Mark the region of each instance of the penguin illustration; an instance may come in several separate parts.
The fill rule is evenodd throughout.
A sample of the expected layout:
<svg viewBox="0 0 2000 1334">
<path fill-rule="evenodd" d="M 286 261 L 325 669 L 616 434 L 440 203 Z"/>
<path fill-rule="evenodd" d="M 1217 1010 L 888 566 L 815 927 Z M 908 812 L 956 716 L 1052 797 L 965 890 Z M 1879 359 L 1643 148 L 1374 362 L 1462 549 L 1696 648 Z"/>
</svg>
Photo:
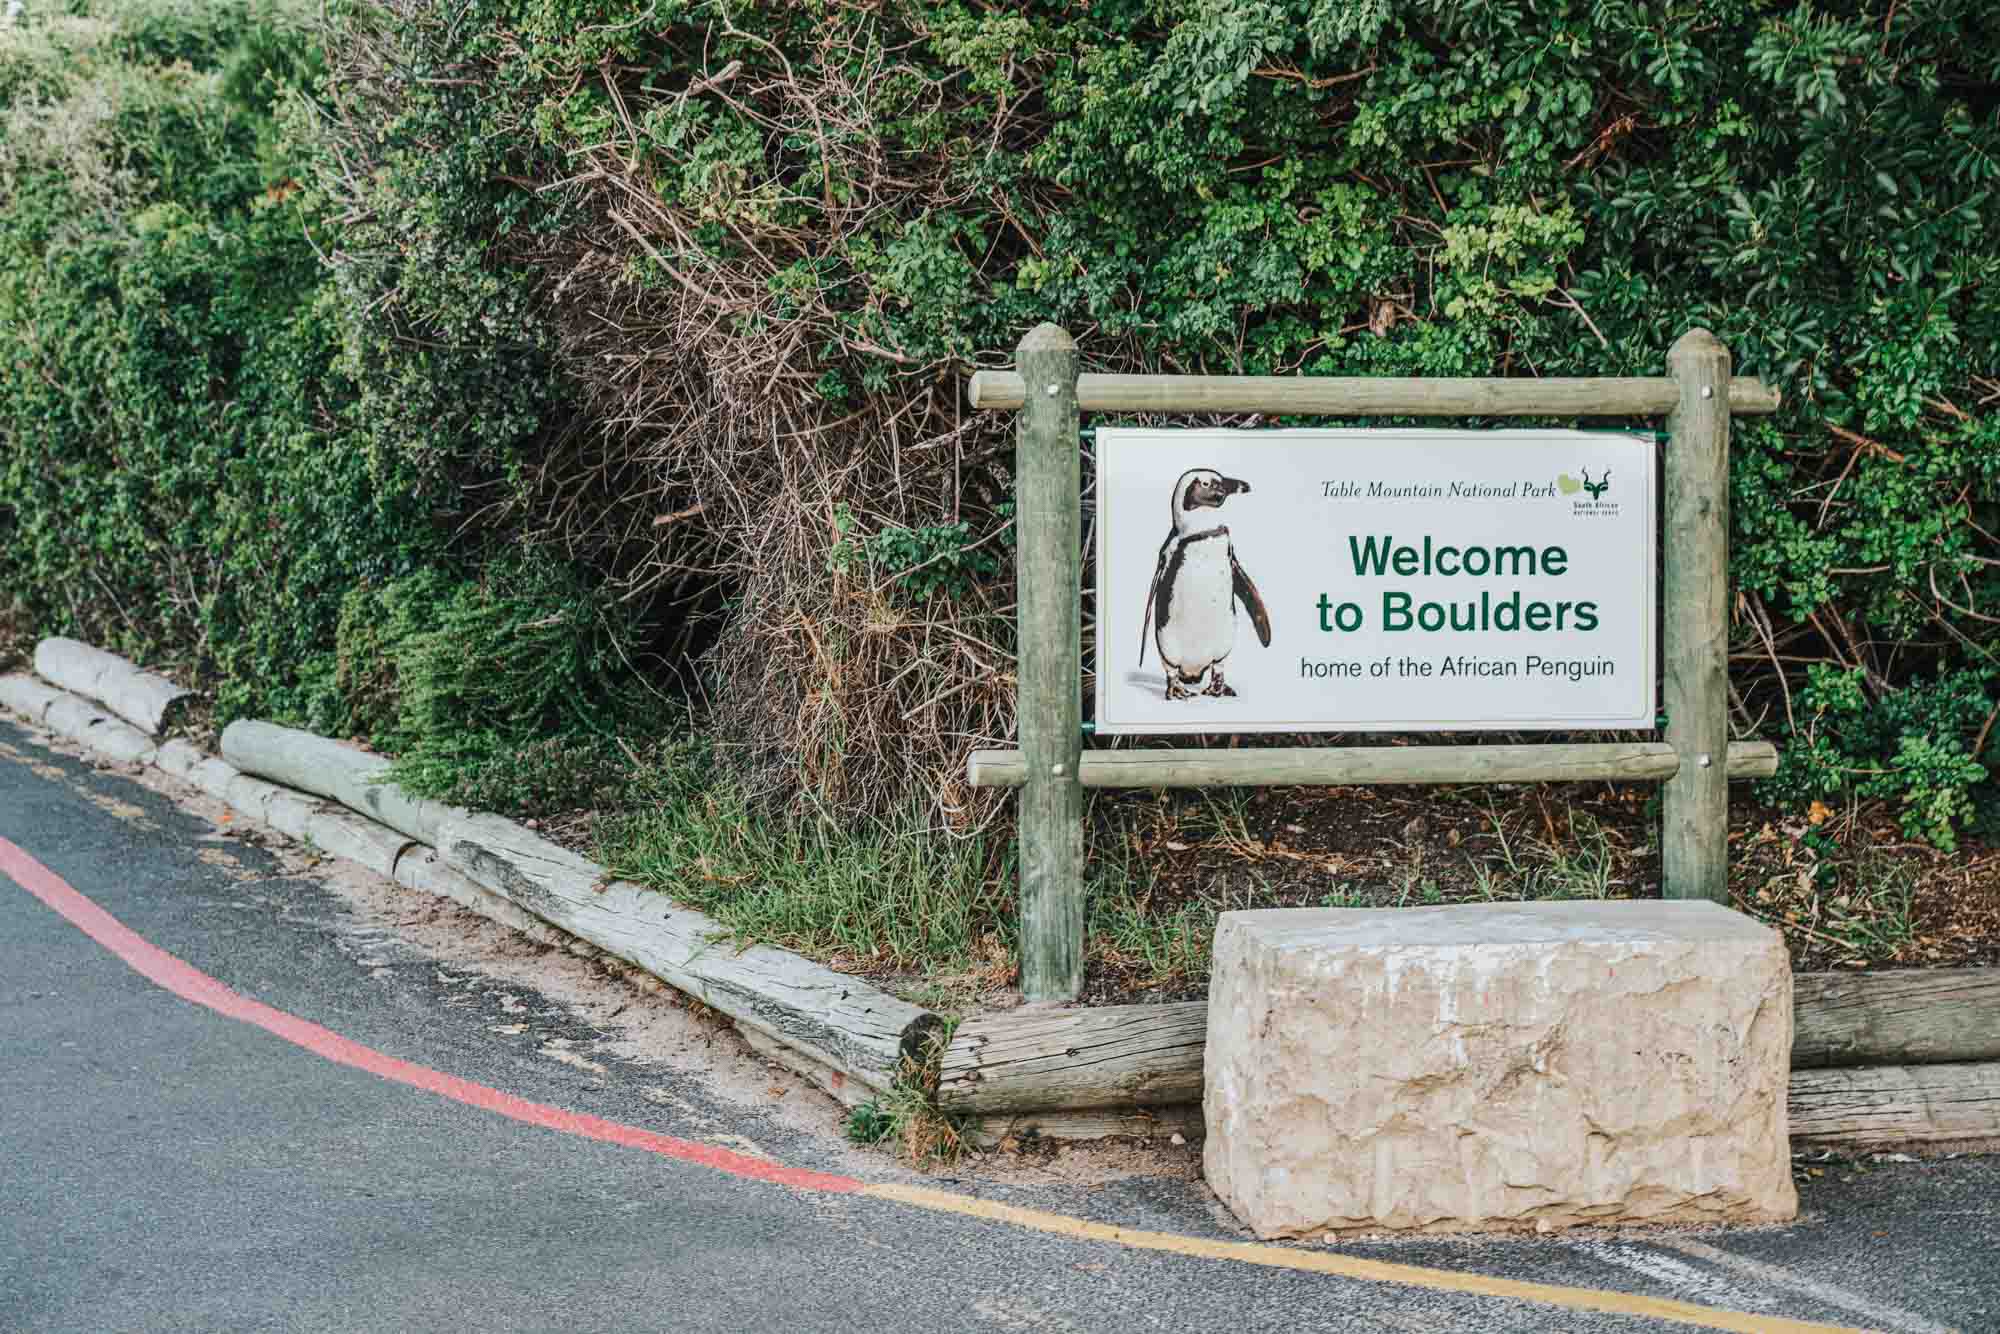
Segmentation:
<svg viewBox="0 0 2000 1334">
<path fill-rule="evenodd" d="M 1263 646 L 1271 645 L 1271 629 L 1267 609 L 1254 583 L 1237 561 L 1227 528 L 1212 515 L 1230 495 L 1250 492 L 1250 484 L 1202 467 L 1184 472 L 1175 485 L 1171 501 L 1172 527 L 1160 549 L 1143 619 L 1140 664 L 1145 662 L 1146 636 L 1150 634 L 1166 669 L 1166 698 L 1190 699 L 1190 688 L 1209 678 L 1201 695 L 1233 698 L 1237 692 L 1225 683 L 1221 665 L 1235 646 L 1237 602 L 1242 603 Z"/>
</svg>

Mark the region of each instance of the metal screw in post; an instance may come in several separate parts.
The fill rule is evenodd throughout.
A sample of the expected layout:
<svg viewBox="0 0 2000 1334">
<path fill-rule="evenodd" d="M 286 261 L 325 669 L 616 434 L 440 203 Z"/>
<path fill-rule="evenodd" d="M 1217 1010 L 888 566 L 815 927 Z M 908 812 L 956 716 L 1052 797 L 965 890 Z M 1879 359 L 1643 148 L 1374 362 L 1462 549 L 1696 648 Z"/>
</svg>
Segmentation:
<svg viewBox="0 0 2000 1334">
<path fill-rule="evenodd" d="M 1705 753 L 1698 756 L 1698 767 L 1705 769 L 1711 767 L 1712 759 L 1709 754 Z"/>
<path fill-rule="evenodd" d="M 1066 772 L 1066 766 L 1062 763 L 1056 763 L 1051 766 L 1051 772 L 1052 776 L 1060 777 Z"/>
<path fill-rule="evenodd" d="M 1059 386 L 1053 383 L 1046 385 L 1046 393 L 1052 397 L 1056 396 L 1059 392 Z"/>
<path fill-rule="evenodd" d="M 1701 387 L 1701 397 L 1704 399 L 1712 399 L 1714 391 L 1712 386 L 1705 385 Z"/>
</svg>

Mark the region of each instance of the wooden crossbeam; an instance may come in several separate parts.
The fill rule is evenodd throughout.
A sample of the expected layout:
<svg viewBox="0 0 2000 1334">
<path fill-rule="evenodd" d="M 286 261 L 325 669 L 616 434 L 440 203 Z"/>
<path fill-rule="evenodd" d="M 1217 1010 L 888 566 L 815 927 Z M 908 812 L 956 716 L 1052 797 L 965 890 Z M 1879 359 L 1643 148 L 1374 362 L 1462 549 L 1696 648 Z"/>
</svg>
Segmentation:
<svg viewBox="0 0 2000 1334">
<path fill-rule="evenodd" d="M 1671 744 L 1655 742 L 1452 746 L 1108 750 L 1082 753 L 1077 774 L 1083 788 L 1168 788 L 1218 786 L 1434 784 L 1559 781 L 1664 780 L 1680 772 L 1681 762 Z M 1027 779 L 1027 764 L 1020 750 L 974 750 L 968 761 L 968 779 L 974 787 L 1020 787 Z M 1728 778 L 1763 778 L 1775 774 L 1779 754 L 1771 742 L 1729 742 L 1724 762 Z"/>
<path fill-rule="evenodd" d="M 1084 373 L 1076 378 L 1076 401 L 1081 411 L 1183 413 L 1257 412 L 1293 416 L 1662 416 L 1680 405 L 1680 384 L 1673 377 L 1546 378 L 1435 378 L 1134 375 Z M 1027 402 L 1027 383 L 1017 371 L 983 370 L 972 375 L 967 389 L 974 409 L 1016 410 Z M 1728 381 L 1728 408 L 1732 415 L 1766 415 L 1780 409 L 1781 393 L 1753 377 L 1734 377 Z"/>
</svg>

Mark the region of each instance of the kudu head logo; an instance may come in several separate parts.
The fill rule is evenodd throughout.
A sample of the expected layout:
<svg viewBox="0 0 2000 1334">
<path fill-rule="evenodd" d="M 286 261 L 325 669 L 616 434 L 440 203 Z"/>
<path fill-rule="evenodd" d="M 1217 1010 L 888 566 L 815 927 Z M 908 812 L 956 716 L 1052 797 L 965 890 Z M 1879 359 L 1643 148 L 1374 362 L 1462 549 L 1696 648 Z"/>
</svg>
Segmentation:
<svg viewBox="0 0 2000 1334">
<path fill-rule="evenodd" d="M 1600 481 L 1592 482 L 1586 469 L 1582 469 L 1583 488 L 1590 496 L 1594 500 L 1600 499 L 1608 488 L 1610 484 L 1610 474 L 1607 468 Z"/>
</svg>

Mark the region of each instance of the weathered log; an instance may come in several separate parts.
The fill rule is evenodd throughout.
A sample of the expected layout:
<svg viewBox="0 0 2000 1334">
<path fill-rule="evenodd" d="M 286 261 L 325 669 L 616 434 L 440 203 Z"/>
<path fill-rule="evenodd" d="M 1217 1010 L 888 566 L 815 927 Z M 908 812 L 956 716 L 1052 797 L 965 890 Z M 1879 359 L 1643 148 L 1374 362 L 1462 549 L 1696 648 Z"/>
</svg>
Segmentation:
<svg viewBox="0 0 2000 1334">
<path fill-rule="evenodd" d="M 956 1029 L 940 1066 L 938 1101 L 945 1110 L 963 1114 L 990 1114 L 1021 1110 L 1075 1110 L 1196 1100 L 1200 1097 L 1207 1001 L 1065 1010 L 1020 1010 L 965 1019 Z M 1989 1060 L 2000 1045 L 2000 970 L 1974 968 L 1846 974 L 1800 974 L 1794 978 L 1794 1065 L 1801 1070 L 1837 1062 L 1849 1065 Z"/>
<path fill-rule="evenodd" d="M 358 864 L 386 878 L 392 878 L 399 858 L 415 842 L 401 832 L 339 808 L 322 806 L 306 819 L 300 836 L 318 850 Z"/>
<path fill-rule="evenodd" d="M 221 738 L 222 756 L 241 770 L 328 799 L 390 827 L 415 840 L 435 846 L 439 822 L 456 809 L 441 803 L 412 796 L 381 778 L 392 762 L 386 758 L 307 732 L 260 721 L 239 720 L 228 725 Z"/>
<path fill-rule="evenodd" d="M 1680 769 L 1680 760 L 1672 746 L 1659 742 L 1569 744 L 1098 750 L 1083 753 L 1078 774 L 1082 787 L 1129 788 L 1302 785 L 1307 786 L 1667 779 Z M 968 779 L 973 786 L 1020 786 L 1028 768 L 1020 750 L 976 750 L 968 759 Z M 1768 742 L 1730 742 L 1725 763 L 1730 778 L 1768 777 L 1777 770 L 1777 750 Z"/>
<path fill-rule="evenodd" d="M 238 813 L 256 823 L 269 825 L 270 805 L 286 796 L 286 789 L 251 775 L 236 772 L 225 780 L 211 770 L 211 781 L 220 781 L 219 799 Z M 291 830 L 277 830 L 289 837 L 297 837 L 303 832 L 305 816 L 311 812 L 302 812 Z"/>
<path fill-rule="evenodd" d="M 34 723 L 40 723 L 53 703 L 60 698 L 62 693 L 26 674 L 16 673 L 0 677 L 0 705 Z"/>
<path fill-rule="evenodd" d="M 156 748 L 151 738 L 85 699 L 62 690 L 38 691 L 18 686 L 8 692 L 26 708 L 40 726 L 83 745 L 108 760 L 127 763 L 143 763 L 151 760 Z"/>
<path fill-rule="evenodd" d="M 1791 1078 L 1789 1104 L 1790 1132 L 1795 1145 L 1833 1145 L 1854 1149 L 1886 1149 L 1904 1145 L 1936 1150 L 1948 1146 L 2000 1145 L 2000 1062 L 1885 1066 L 1852 1069 L 1811 1069 L 1795 1071 Z"/>
<path fill-rule="evenodd" d="M 1165 1141 L 1177 1133 L 1190 1142 L 1201 1139 L 1205 1132 L 1200 1104 L 1182 1103 L 1144 1108 L 1030 1112 L 972 1118 L 962 1126 L 969 1139 L 980 1148 L 996 1148 L 1008 1139 L 1091 1140 L 1115 1137 Z"/>
<path fill-rule="evenodd" d="M 242 776 L 234 767 L 218 757 L 208 756 L 193 765 L 186 773 L 186 781 L 204 794 L 230 805 L 230 785 Z"/>
<path fill-rule="evenodd" d="M 748 1046 L 771 1062 L 804 1078 L 844 1106 L 852 1108 L 873 1100 L 879 1091 L 838 1069 L 800 1051 L 754 1027 L 738 1024 L 735 1030 Z"/>
<path fill-rule="evenodd" d="M 394 880 L 403 887 L 449 899 L 471 911 L 547 945 L 560 946 L 566 943 L 567 936 L 502 896 L 487 889 L 447 864 L 439 853 L 420 844 L 411 844 L 405 850 L 395 865 Z"/>
<path fill-rule="evenodd" d="M 760 1031 L 881 1093 L 904 1075 L 906 1058 L 919 1080 L 926 1079 L 941 1018 L 856 979 L 775 948 L 729 944 L 719 923 L 640 886 L 610 879 L 601 867 L 499 816 L 475 814 L 448 817 L 440 827 L 438 849 L 450 865 L 527 911 L 667 981 L 748 1028 Z"/>
<path fill-rule="evenodd" d="M 966 1019 L 957 1026 L 940 1064 L 937 1103 L 945 1112 L 990 1114 L 1198 1102 L 1201 1096 L 1207 1002 L 1135 1005 L 1063 1010 L 1025 1010 Z"/>
<path fill-rule="evenodd" d="M 1953 968 L 1851 973 L 1814 973 L 1795 976 L 1795 1035 L 1791 1060 L 1795 1069 L 1876 1065 L 2000 1061 L 2000 968 Z"/>
<path fill-rule="evenodd" d="M 161 744 L 154 757 L 153 765 L 176 779 L 188 780 L 194 769 L 208 758 L 207 754 L 192 742 L 180 737 Z"/>
<path fill-rule="evenodd" d="M 310 822 L 323 813 L 340 809 L 308 795 L 272 785 L 275 789 L 263 804 L 261 821 L 275 831 L 293 839 L 307 839 Z M 246 777 L 246 781 L 263 781 Z"/>
<path fill-rule="evenodd" d="M 1669 413 L 1680 402 L 1677 382 L 1667 377 L 1481 378 L 1139 375 L 1084 373 L 1077 378 L 1076 399 L 1082 411 L 1184 413 L 1253 412 L 1294 416 L 1659 416 Z M 968 385 L 969 405 L 980 410 L 1020 410 L 1027 401 L 1025 376 L 1015 370 L 976 371 Z M 1781 394 L 1753 377 L 1734 377 L 1727 385 L 1728 410 L 1737 415 L 1762 415 L 1778 411 Z"/>
<path fill-rule="evenodd" d="M 140 669 L 123 658 L 72 639 L 53 637 L 39 641 L 33 654 L 34 671 L 54 685 L 101 704 L 113 714 L 152 737 L 158 735 L 175 705 L 193 694 L 164 677 Z"/>
<path fill-rule="evenodd" d="M 309 796 L 242 771 L 221 758 L 207 757 L 188 764 L 185 752 L 177 754 L 173 763 L 184 780 L 248 819 L 306 843 L 319 851 L 351 861 L 388 878 L 393 878 L 400 856 L 415 843 L 403 833 Z"/>
</svg>

